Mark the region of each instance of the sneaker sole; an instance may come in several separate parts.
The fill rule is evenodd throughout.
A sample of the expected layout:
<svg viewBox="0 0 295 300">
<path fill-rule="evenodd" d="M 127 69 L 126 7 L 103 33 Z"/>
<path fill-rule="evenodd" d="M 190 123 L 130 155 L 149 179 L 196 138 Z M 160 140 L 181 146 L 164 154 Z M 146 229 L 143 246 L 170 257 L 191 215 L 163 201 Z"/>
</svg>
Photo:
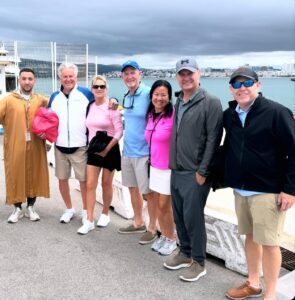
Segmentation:
<svg viewBox="0 0 295 300">
<path fill-rule="evenodd" d="M 145 230 L 141 230 L 131 231 L 125 232 L 127 231 L 122 231 L 118 230 L 118 233 L 123 234 L 131 234 L 144 233 L 147 231 Z"/>
<path fill-rule="evenodd" d="M 61 220 L 60 223 L 65 224 L 69 223 L 70 221 L 67 222 L 63 220 Z"/>
<path fill-rule="evenodd" d="M 95 229 L 95 227 L 90 229 L 89 230 L 89 231 L 85 233 L 84 233 L 77 231 L 77 234 L 81 235 L 85 235 L 89 233 L 91 231 Z"/>
<path fill-rule="evenodd" d="M 40 220 L 40 218 L 35 219 L 31 219 L 28 215 L 25 214 L 24 216 L 30 219 L 30 221 L 35 222 Z"/>
<path fill-rule="evenodd" d="M 200 273 L 197 277 L 193 278 L 186 278 L 180 275 L 179 278 L 184 281 L 191 282 L 197 281 L 198 279 L 206 275 L 206 270 L 204 270 L 204 271 Z"/>
<path fill-rule="evenodd" d="M 192 263 L 185 263 L 175 266 L 170 266 L 165 263 L 162 265 L 168 269 L 173 270 L 177 270 L 182 268 L 186 268 L 190 267 Z"/>
<path fill-rule="evenodd" d="M 73 218 L 70 219 L 70 220 L 66 222 L 65 220 L 60 220 L 60 223 L 66 224 L 70 223 L 70 222 Z M 83 225 L 83 224 L 82 223 L 82 225 Z"/>
<path fill-rule="evenodd" d="M 139 241 L 139 244 L 144 245 L 145 245 L 149 244 L 153 242 L 157 239 L 157 235 L 155 238 L 149 241 Z"/>
<path fill-rule="evenodd" d="M 82 235 L 87 235 L 90 231 L 94 230 L 92 229 L 90 230 L 86 233 L 77 232 L 77 234 Z"/>
<path fill-rule="evenodd" d="M 175 249 L 170 252 L 163 253 L 159 251 L 162 249 L 159 249 L 158 253 L 163 256 L 168 256 L 172 254 L 177 248 L 177 246 Z"/>
<path fill-rule="evenodd" d="M 14 224 L 18 222 L 18 221 L 24 217 L 24 215 L 22 215 L 17 219 L 19 220 L 14 221 L 8 220 L 7 222 L 10 224 Z"/>
<path fill-rule="evenodd" d="M 108 223 L 104 225 L 98 224 L 96 224 L 96 227 L 101 227 L 99 228 L 107 227 L 108 226 L 110 222 L 108 222 Z"/>
<path fill-rule="evenodd" d="M 8 220 L 10 221 L 6 221 L 10 224 L 14 224 L 18 222 L 20 220 L 14 221 Z"/>
<path fill-rule="evenodd" d="M 30 219 L 30 221 L 35 222 L 40 221 L 40 218 L 36 219 Z"/>
<path fill-rule="evenodd" d="M 229 299 L 236 300 L 243 300 L 249 298 L 254 298 L 261 297 L 262 295 L 262 291 L 260 294 L 254 295 L 250 295 L 243 297 L 238 298 L 236 297 L 232 297 L 226 293 L 225 292 L 225 296 Z"/>
</svg>

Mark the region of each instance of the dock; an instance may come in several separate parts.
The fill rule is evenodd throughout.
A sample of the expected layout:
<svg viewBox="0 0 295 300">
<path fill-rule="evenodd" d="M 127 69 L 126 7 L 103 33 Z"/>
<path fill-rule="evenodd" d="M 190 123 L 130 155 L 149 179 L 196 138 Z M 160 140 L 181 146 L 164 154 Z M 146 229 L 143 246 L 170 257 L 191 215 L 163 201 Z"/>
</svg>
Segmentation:
<svg viewBox="0 0 295 300">
<path fill-rule="evenodd" d="M 1 160 L 0 169 L 0 200 L 0 299 L 10 300 L 39 299 L 146 299 L 185 299 L 204 300 L 225 299 L 224 293 L 228 288 L 239 285 L 246 278 L 240 274 L 225 267 L 225 262 L 210 255 L 206 262 L 207 275 L 196 282 L 190 283 L 180 281 L 178 276 L 181 271 L 173 271 L 167 270 L 162 266 L 165 258 L 152 251 L 149 244 L 143 246 L 138 243 L 141 234 L 124 235 L 116 233 L 119 227 L 127 225 L 130 221 L 123 218 L 114 212 L 110 213 L 111 221 L 107 228 L 97 228 L 84 236 L 78 235 L 77 230 L 81 225 L 81 219 L 77 216 L 68 224 L 59 224 L 59 219 L 64 209 L 64 205 L 58 190 L 58 182 L 54 175 L 54 168 L 49 166 L 51 199 L 38 198 L 35 207 L 41 218 L 40 222 L 32 222 L 25 217 L 15 224 L 8 224 L 7 219 L 13 208 L 5 205 L 5 188 L 3 158 L 3 136 L 0 136 L 0 156 Z M 76 190 L 76 181 L 70 179 L 72 199 L 75 209 L 79 212 L 82 206 L 80 192 Z M 98 203 L 95 209 L 95 217 L 97 220 L 102 208 Z M 282 275 L 287 274 L 286 270 L 282 269 Z"/>
</svg>

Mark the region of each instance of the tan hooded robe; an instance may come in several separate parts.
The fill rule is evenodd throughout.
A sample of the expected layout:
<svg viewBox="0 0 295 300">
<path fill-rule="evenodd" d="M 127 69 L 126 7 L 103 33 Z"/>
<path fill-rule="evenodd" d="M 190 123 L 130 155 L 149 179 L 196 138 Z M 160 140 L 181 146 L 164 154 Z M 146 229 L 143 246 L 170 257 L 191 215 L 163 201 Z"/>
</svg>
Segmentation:
<svg viewBox="0 0 295 300">
<path fill-rule="evenodd" d="M 40 95 L 35 93 L 31 94 L 29 109 L 26 108 L 27 101 L 22 99 L 19 93 L 13 92 L 0 101 L 0 122 L 4 128 L 4 159 L 6 182 L 6 204 L 10 205 L 20 202 L 26 202 L 26 197 L 45 197 L 49 198 L 49 181 L 47 155 L 45 145 L 45 141 L 40 138 L 36 135 L 30 132 L 31 141 L 26 141 L 27 123 L 29 127 L 29 131 L 31 131 L 31 124 L 34 116 L 39 107 L 43 106 L 47 107 L 47 99 Z"/>
</svg>

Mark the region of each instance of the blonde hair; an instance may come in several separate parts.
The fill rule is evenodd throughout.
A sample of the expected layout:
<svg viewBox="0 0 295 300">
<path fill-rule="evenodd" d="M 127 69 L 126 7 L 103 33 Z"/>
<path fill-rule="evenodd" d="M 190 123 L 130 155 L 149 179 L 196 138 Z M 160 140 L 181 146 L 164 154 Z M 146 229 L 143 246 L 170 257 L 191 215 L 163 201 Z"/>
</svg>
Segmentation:
<svg viewBox="0 0 295 300">
<path fill-rule="evenodd" d="M 93 86 L 96 81 L 99 80 L 103 81 L 108 89 L 108 85 L 106 77 L 102 75 L 97 75 L 93 77 L 91 85 Z"/>
</svg>

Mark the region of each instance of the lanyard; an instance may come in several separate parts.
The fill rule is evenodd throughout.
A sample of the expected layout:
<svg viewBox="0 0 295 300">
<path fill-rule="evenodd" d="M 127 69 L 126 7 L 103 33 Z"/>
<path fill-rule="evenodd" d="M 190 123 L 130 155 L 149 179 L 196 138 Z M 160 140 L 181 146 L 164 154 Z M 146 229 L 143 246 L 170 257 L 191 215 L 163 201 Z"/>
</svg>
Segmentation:
<svg viewBox="0 0 295 300">
<path fill-rule="evenodd" d="M 153 125 L 154 125 L 152 130 L 151 133 L 150 137 L 149 150 L 149 163 L 151 160 L 151 152 L 152 136 L 153 134 L 157 125 L 163 116 L 163 113 L 161 113 L 159 117 L 154 120 Z"/>
<path fill-rule="evenodd" d="M 31 98 L 30 97 L 27 101 L 23 96 L 22 99 L 23 100 L 26 117 L 26 127 L 28 132 L 29 130 L 29 124 L 30 118 L 29 114 L 30 106 L 30 102 Z"/>
</svg>

